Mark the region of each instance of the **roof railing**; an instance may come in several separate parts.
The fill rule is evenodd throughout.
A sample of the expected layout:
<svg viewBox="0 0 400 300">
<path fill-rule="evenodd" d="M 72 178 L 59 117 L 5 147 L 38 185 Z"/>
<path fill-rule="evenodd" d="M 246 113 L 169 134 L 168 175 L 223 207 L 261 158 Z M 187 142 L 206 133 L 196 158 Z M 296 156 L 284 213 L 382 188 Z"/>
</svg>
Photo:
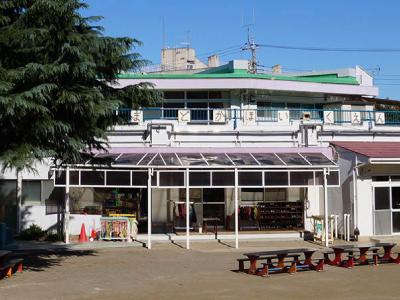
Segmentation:
<svg viewBox="0 0 400 300">
<path fill-rule="evenodd" d="M 327 109 L 308 109 L 304 108 L 300 109 L 268 108 L 247 109 L 235 108 L 164 108 L 156 107 L 154 108 L 143 108 L 138 110 L 134 110 L 129 108 L 121 108 L 116 113 L 124 119 L 129 124 L 139 124 L 146 121 L 161 120 L 174 120 L 181 124 L 197 124 L 232 125 L 235 129 L 240 126 L 253 126 L 262 125 L 266 123 L 292 124 L 296 122 L 311 123 L 329 125 L 362 125 L 366 123 L 379 126 L 385 125 L 400 126 L 400 111 L 377 111 L 355 110 Z"/>
</svg>

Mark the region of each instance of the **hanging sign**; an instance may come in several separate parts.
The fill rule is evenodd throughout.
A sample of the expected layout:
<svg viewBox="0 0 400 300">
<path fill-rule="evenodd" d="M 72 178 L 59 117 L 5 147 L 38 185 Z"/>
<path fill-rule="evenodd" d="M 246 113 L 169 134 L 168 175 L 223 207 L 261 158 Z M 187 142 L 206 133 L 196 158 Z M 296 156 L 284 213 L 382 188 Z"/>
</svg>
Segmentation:
<svg viewBox="0 0 400 300">
<path fill-rule="evenodd" d="M 178 110 L 178 122 L 181 123 L 186 123 L 191 122 L 191 117 L 190 110 Z"/>
<path fill-rule="evenodd" d="M 351 114 L 351 123 L 354 124 L 361 124 L 361 112 L 357 111 L 352 111 Z"/>
<path fill-rule="evenodd" d="M 385 124 L 385 113 L 383 112 L 375 112 L 375 124 L 377 124 L 381 125 Z"/>
<path fill-rule="evenodd" d="M 278 123 L 289 123 L 289 111 L 287 110 L 280 110 L 282 111 L 278 111 Z"/>
<path fill-rule="evenodd" d="M 214 109 L 213 112 L 213 122 L 216 123 L 225 123 L 226 121 L 226 111 L 222 109 Z"/>
<path fill-rule="evenodd" d="M 335 122 L 334 112 L 332 111 L 324 111 L 323 115 L 324 119 L 324 124 L 334 124 Z"/>
<path fill-rule="evenodd" d="M 138 123 L 138 124 L 143 122 L 143 111 L 141 110 L 132 110 L 131 113 L 131 122 L 134 123 Z"/>
<path fill-rule="evenodd" d="M 250 126 L 255 125 L 256 125 L 256 110 L 244 110 L 244 125 Z"/>
</svg>

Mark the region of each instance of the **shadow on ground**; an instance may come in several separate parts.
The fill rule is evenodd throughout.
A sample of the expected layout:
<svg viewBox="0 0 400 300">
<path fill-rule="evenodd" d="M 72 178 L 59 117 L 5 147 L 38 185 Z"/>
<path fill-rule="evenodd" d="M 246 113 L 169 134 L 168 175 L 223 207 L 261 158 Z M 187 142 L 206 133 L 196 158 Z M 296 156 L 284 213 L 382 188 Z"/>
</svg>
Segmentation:
<svg viewBox="0 0 400 300">
<path fill-rule="evenodd" d="M 46 269 L 62 265 L 63 260 L 70 257 L 96 256 L 97 256 L 97 251 L 89 250 L 70 250 L 58 249 L 56 250 L 46 250 L 23 252 L 16 252 L 11 256 L 19 257 L 24 259 L 24 270 L 32 271 L 37 272 L 45 271 Z"/>
</svg>

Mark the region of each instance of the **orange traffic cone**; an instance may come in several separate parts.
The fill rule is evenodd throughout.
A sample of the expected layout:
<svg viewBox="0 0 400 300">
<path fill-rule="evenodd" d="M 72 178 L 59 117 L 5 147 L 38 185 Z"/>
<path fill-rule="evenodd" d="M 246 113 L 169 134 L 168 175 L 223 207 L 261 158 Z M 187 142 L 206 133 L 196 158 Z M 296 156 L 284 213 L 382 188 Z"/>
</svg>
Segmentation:
<svg viewBox="0 0 400 300">
<path fill-rule="evenodd" d="M 82 223 L 81 230 L 79 237 L 79 243 L 84 243 L 88 242 L 88 238 L 87 237 L 84 223 Z"/>
<path fill-rule="evenodd" d="M 93 229 L 92 228 L 91 234 L 91 238 L 93 238 L 93 240 L 97 238 L 97 234 L 95 230 Z"/>
</svg>

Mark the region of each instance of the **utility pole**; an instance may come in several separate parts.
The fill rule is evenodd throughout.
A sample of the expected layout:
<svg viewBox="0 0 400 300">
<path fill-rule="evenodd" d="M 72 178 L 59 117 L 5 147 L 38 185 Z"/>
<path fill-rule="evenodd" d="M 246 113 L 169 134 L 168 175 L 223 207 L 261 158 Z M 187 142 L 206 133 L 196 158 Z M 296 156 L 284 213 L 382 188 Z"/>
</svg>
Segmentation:
<svg viewBox="0 0 400 300">
<path fill-rule="evenodd" d="M 256 51 L 259 46 L 259 45 L 255 43 L 254 39 L 251 35 L 250 32 L 250 28 L 249 26 L 247 31 L 248 35 L 248 39 L 247 42 L 242 48 L 242 50 L 249 50 L 251 54 L 251 59 L 249 63 L 249 73 L 251 73 L 253 74 L 257 73 L 257 64 Z"/>
</svg>

